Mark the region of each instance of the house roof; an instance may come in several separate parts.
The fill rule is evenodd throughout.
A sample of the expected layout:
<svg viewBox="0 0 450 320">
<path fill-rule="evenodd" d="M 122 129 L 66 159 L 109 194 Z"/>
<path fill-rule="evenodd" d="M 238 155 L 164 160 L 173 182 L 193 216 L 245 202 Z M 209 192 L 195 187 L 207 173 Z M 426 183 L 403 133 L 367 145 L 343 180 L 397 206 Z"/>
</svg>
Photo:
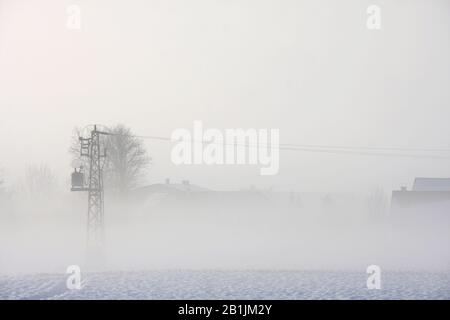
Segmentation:
<svg viewBox="0 0 450 320">
<path fill-rule="evenodd" d="M 415 179 L 412 191 L 450 191 L 450 178 L 424 178 L 420 177 Z"/>
<path fill-rule="evenodd" d="M 145 192 L 156 193 L 160 193 L 183 192 L 197 192 L 208 191 L 210 190 L 196 185 L 191 184 L 179 183 L 156 183 L 158 184 L 153 184 L 148 186 L 142 187 L 138 189 L 138 192 L 142 192 L 147 193 Z"/>
</svg>

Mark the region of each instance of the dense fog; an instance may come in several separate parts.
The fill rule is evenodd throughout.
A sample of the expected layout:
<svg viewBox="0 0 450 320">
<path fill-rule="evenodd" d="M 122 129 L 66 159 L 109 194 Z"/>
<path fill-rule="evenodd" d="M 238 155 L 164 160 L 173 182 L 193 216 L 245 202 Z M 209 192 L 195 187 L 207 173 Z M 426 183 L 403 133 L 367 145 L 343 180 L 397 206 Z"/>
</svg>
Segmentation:
<svg viewBox="0 0 450 320">
<path fill-rule="evenodd" d="M 94 123 L 101 128 L 114 128 L 117 137 L 137 137 L 134 146 L 143 167 L 132 173 L 122 165 L 118 140 L 101 142 L 112 162 L 105 169 L 105 270 L 223 269 L 228 270 L 365 270 L 372 263 L 388 270 L 450 271 L 450 218 L 448 190 L 437 190 L 436 202 L 422 202 L 418 207 L 406 201 L 399 211 L 392 204 L 393 192 L 405 186 L 408 193 L 417 177 L 450 178 L 450 89 L 450 4 L 447 0 L 379 1 L 210 0 L 56 1 L 0 0 L 0 274 L 29 273 L 64 273 L 69 265 L 81 265 L 83 270 L 90 270 L 86 260 L 88 192 L 70 192 L 73 168 L 89 165 L 78 159 L 78 135 L 87 138 Z M 192 131 L 195 121 L 222 132 L 230 128 L 280 130 L 279 170 L 275 175 L 261 176 L 259 165 L 175 165 L 171 159 L 171 134 L 179 128 Z M 381 8 L 381 29 L 369 31 L 367 7 L 374 4 Z M 81 25 L 75 30 L 68 27 L 72 4 L 79 8 Z"/>
<path fill-rule="evenodd" d="M 258 270 L 364 270 L 368 265 L 377 264 L 388 270 L 429 271 L 448 271 L 450 261 L 448 229 L 450 225 L 449 216 L 433 216 L 433 212 L 428 212 L 426 217 L 416 220 L 411 217 L 396 218 L 384 207 L 371 205 L 370 196 L 346 195 L 336 195 L 332 203 L 324 202 L 324 194 L 301 194 L 302 204 L 293 202 L 288 195 L 278 195 L 274 192 L 254 191 L 254 195 L 240 200 L 223 200 L 222 196 L 184 195 L 177 199 L 163 200 L 155 204 L 137 200 L 122 200 L 118 203 L 106 195 L 106 263 L 103 267 L 108 270 L 214 269 L 237 270 L 243 269 Z M 86 194 L 70 194 L 36 200 L 15 199 L 2 207 L 1 228 L 1 270 L 6 273 L 63 272 L 68 265 L 78 265 L 89 269 L 86 259 Z"/>
</svg>

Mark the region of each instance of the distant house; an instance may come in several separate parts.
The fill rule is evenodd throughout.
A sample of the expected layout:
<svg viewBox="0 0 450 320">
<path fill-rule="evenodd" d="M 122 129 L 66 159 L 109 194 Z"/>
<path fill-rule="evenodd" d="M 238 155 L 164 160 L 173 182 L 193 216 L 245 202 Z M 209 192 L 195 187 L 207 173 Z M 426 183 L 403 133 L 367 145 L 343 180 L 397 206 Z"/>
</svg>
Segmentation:
<svg viewBox="0 0 450 320">
<path fill-rule="evenodd" d="M 408 190 L 404 187 L 392 193 L 391 208 L 392 215 L 405 218 L 418 218 L 439 221 L 442 219 L 448 221 L 450 218 L 450 178 L 416 178 L 413 185 L 412 189 Z"/>
<path fill-rule="evenodd" d="M 139 188 L 134 191 L 134 203 L 137 212 L 143 215 L 161 215 L 170 216 L 174 214 L 187 214 L 196 215 L 203 214 L 213 216 L 223 215 L 229 217 L 233 215 L 244 216 L 251 216 L 252 212 L 261 215 L 266 213 L 270 216 L 275 216 L 281 218 L 281 215 L 298 214 L 315 216 L 322 213 L 329 213 L 337 210 L 340 216 L 346 215 L 351 216 L 352 212 L 360 212 L 365 202 L 352 194 L 341 193 L 311 192 L 275 191 L 271 188 L 261 189 L 253 187 L 237 190 L 213 190 L 193 184 L 186 180 L 179 183 L 174 183 L 167 179 L 165 183 L 157 183 Z"/>
<path fill-rule="evenodd" d="M 187 211 L 199 212 L 203 211 L 214 212 L 223 211 L 228 209 L 245 208 L 254 208 L 260 206 L 264 206 L 264 202 L 267 200 L 263 194 L 257 190 L 225 191 L 217 191 L 191 184 L 187 179 L 179 183 L 173 183 L 167 178 L 165 183 L 159 183 L 139 188 L 135 190 L 136 204 L 140 204 L 142 212 L 157 212 L 161 213 L 178 211 L 189 212 Z"/>
<path fill-rule="evenodd" d="M 180 201 L 184 202 L 185 199 L 195 193 L 200 192 L 209 192 L 210 190 L 190 183 L 188 180 L 184 180 L 180 183 L 172 183 L 167 178 L 165 183 L 159 183 L 153 184 L 136 189 L 134 193 L 136 203 L 143 205 L 146 209 L 156 207 L 165 206 L 172 203 L 180 202 Z"/>
<path fill-rule="evenodd" d="M 191 184 L 188 180 L 184 180 L 180 183 L 172 183 L 167 178 L 165 183 L 159 183 L 139 188 L 135 191 L 139 194 L 146 194 L 146 195 L 158 193 L 171 194 L 176 194 L 190 192 L 201 192 L 210 191 L 212 190 L 195 185 Z"/>
<path fill-rule="evenodd" d="M 450 178 L 416 178 L 413 185 L 413 191 L 431 191 L 438 192 L 442 191 L 446 192 L 450 192 Z"/>
</svg>

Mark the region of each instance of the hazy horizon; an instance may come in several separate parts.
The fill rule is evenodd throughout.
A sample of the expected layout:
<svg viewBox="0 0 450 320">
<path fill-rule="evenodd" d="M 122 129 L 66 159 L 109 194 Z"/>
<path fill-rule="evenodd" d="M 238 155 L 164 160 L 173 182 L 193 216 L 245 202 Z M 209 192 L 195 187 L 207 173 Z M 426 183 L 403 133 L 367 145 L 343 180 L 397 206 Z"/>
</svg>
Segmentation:
<svg viewBox="0 0 450 320">
<path fill-rule="evenodd" d="M 62 187 L 66 188 L 72 167 L 68 151 L 73 128 L 95 123 L 106 125 L 124 123 L 139 135 L 169 136 L 177 127 L 192 130 L 193 120 L 202 120 L 206 127 L 224 130 L 230 128 L 280 129 L 280 143 L 385 147 L 449 149 L 450 84 L 450 4 L 446 1 L 376 1 L 382 10 L 382 29 L 374 31 L 366 29 L 366 9 L 372 1 L 189 1 L 132 1 L 126 5 L 117 1 L 52 1 L 0 0 L 0 143 L 2 147 L 0 166 L 5 172 L 7 184 L 14 184 L 28 165 L 45 163 L 55 171 Z M 414 177 L 450 177 L 449 160 L 382 157 L 304 152 L 281 151 L 279 175 L 259 176 L 259 166 L 174 166 L 170 160 L 170 142 L 147 140 L 146 146 L 155 163 L 147 176 L 147 183 L 188 180 L 198 185 L 220 190 L 240 189 L 252 185 L 280 190 L 352 192 L 380 187 L 388 191 L 403 185 L 411 186 Z M 82 30 L 66 29 L 66 6 L 76 4 L 81 7 Z"/>
<path fill-rule="evenodd" d="M 0 0 L 0 299 L 251 299 L 232 306 L 249 306 L 259 299 L 450 299 L 450 0 L 58 0 Z M 167 315 L 177 311 L 166 306 Z M 91 131 L 95 123 L 102 132 Z"/>
</svg>

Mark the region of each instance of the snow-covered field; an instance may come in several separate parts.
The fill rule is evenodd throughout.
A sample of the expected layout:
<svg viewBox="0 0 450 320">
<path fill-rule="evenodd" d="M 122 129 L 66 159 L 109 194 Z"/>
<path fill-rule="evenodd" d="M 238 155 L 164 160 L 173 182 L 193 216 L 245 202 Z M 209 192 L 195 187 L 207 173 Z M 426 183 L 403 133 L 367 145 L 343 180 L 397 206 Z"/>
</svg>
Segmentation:
<svg viewBox="0 0 450 320">
<path fill-rule="evenodd" d="M 392 272 L 383 272 L 381 280 L 382 289 L 368 290 L 366 286 L 367 275 L 363 272 L 289 271 L 149 271 L 145 272 L 111 272 L 83 274 L 81 290 L 67 290 L 66 285 L 67 274 L 47 274 L 12 276 L 0 276 L 0 299 L 446 299 L 450 299 L 450 273 Z"/>
</svg>

